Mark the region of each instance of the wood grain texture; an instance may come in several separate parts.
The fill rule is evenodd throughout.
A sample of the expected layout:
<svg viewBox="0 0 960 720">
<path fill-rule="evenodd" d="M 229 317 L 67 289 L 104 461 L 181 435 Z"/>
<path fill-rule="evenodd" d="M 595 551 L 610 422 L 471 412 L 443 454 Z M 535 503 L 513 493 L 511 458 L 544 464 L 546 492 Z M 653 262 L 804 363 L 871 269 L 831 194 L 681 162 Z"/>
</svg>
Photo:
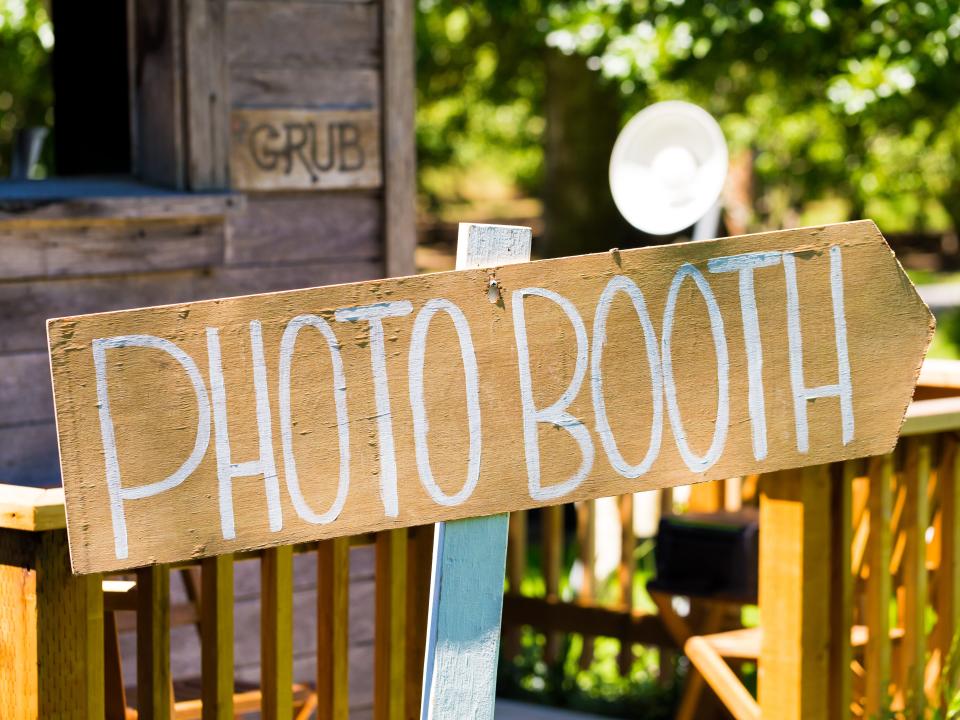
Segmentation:
<svg viewBox="0 0 960 720">
<path fill-rule="evenodd" d="M 0 716 L 7 718 L 37 718 L 39 705 L 37 662 L 37 629 L 38 625 L 37 604 L 36 571 L 0 563 Z"/>
<path fill-rule="evenodd" d="M 265 68 L 242 66 L 233 68 L 230 84 L 231 98 L 235 107 L 299 107 L 306 108 L 336 104 L 347 106 L 378 106 L 381 101 L 380 73 L 375 69 L 323 68 L 295 68 L 285 67 Z"/>
<path fill-rule="evenodd" d="M 71 574 L 68 559 L 66 534 L 63 530 L 40 534 L 36 555 L 38 692 L 40 697 L 38 717 L 70 720 L 104 716 L 104 676 L 103 605 L 100 575 L 79 577 Z"/>
<path fill-rule="evenodd" d="M 233 265 L 290 264 L 313 261 L 382 260 L 383 199 L 374 193 L 360 191 L 329 193 L 274 193 L 258 195 L 249 199 L 246 212 L 232 220 L 226 247 L 226 264 Z"/>
<path fill-rule="evenodd" d="M 229 187 L 229 112 L 230 94 L 226 41 L 226 12 L 227 0 L 183 0 L 184 95 L 186 142 L 186 174 L 189 187 L 194 190 L 220 189 Z"/>
<path fill-rule="evenodd" d="M 380 61 L 380 9 L 378 4 L 340 3 L 265 2 L 261 0 L 231 0 L 228 5 L 227 42 L 231 71 L 241 66 L 300 68 L 324 67 L 360 68 L 377 66 Z"/>
<path fill-rule="evenodd" d="M 56 320 L 49 327 L 62 463 L 76 570 L 100 570 L 500 512 L 699 481 L 878 454 L 893 448 L 931 332 L 932 320 L 872 223 L 862 222 L 499 267 L 494 270 L 471 270 Z M 124 502 L 126 521 L 136 532 L 128 559 L 115 556 L 91 347 L 94 339 L 144 333 L 170 340 L 195 360 L 201 384 L 208 376 L 207 328 L 218 328 L 232 461 L 243 463 L 259 457 L 250 322 L 261 322 L 266 396 L 278 475 L 284 471 L 278 407 L 279 343 L 290 319 L 306 313 L 325 318 L 343 359 L 349 451 L 349 488 L 341 511 L 324 524 L 304 521 L 284 490 L 278 492 L 283 531 L 269 531 L 263 477 L 238 478 L 231 486 L 235 507 L 242 507 L 236 541 L 223 540 L 217 497 L 216 451 L 211 441 L 189 481 L 153 499 Z M 609 451 L 591 431 L 597 426 L 591 383 L 585 381 L 590 337 L 570 317 L 592 326 L 599 296 L 614 277 L 632 279 L 644 293 L 655 335 L 673 282 L 676 314 L 669 353 L 676 381 L 674 417 L 662 416 L 663 442 L 648 472 L 635 480 L 624 477 L 611 465 Z M 736 273 L 710 273 L 707 281 L 719 315 L 729 366 L 728 404 L 724 404 L 707 312 L 693 282 L 678 283 L 674 278 L 717 257 L 786 250 L 796 262 L 806 384 L 837 382 L 837 351 L 814 338 L 832 337 L 835 325 L 830 306 L 830 247 L 841 249 L 853 425 L 846 445 L 842 440 L 840 404 L 834 396 L 794 403 L 790 380 L 783 267 L 757 271 L 756 299 L 763 352 L 768 456 L 755 460 L 747 395 L 747 367 Z M 106 350 L 105 370 L 124 486 L 160 482 L 192 453 L 201 419 L 194 389 L 174 357 L 155 349 Z M 335 497 L 341 444 L 330 437 L 336 410 L 330 383 L 332 355 L 320 331 L 302 332 L 291 367 L 290 454 L 301 469 L 298 478 L 312 512 L 326 512 Z M 645 345 L 633 304 L 619 296 L 610 306 L 600 392 L 619 452 L 635 463 L 646 454 L 651 416 L 648 364 L 635 362 Z M 409 365 L 412 328 L 427 300 L 446 298 L 464 314 L 476 355 L 482 459 L 473 493 L 443 506 L 430 497 L 453 497 L 465 484 L 470 437 L 460 341 L 445 312 L 431 325 L 425 353 L 424 417 L 429 419 L 429 456 L 435 487 L 421 481 L 412 428 Z M 336 309 L 409 301 L 410 315 L 384 320 L 383 360 L 386 389 L 377 401 L 371 368 L 374 342 L 367 321 L 336 321 Z M 531 482 L 524 442 L 493 444 L 494 437 L 524 438 L 524 414 L 518 384 L 520 357 L 530 357 L 529 404 L 542 409 L 567 394 L 569 418 L 539 423 L 528 407 L 529 448 L 542 462 L 540 488 Z M 384 467 L 397 475 L 397 515 L 387 517 L 380 476 Z M 556 490 L 575 477 L 586 456 L 569 428 L 576 428 L 594 460 L 582 482 Z M 541 286 L 570 300 L 569 318 L 554 300 L 516 292 Z M 797 408 L 808 412 L 809 451 L 798 451 Z M 523 307 L 529 355 L 519 351 L 513 307 Z M 720 448 L 715 464 L 692 462 L 689 456 L 713 444 Z M 393 438 L 393 453 L 380 451 L 380 435 Z M 717 406 L 727 410 L 717 441 Z M 689 446 L 685 459 L 676 438 L 682 434 Z M 639 425 L 645 432 L 627 434 L 623 429 Z"/>
<path fill-rule="evenodd" d="M 43 489 L 0 484 L 0 528 L 37 532 L 58 529 L 66 529 L 62 489 Z"/>
<path fill-rule="evenodd" d="M 906 495 L 903 520 L 905 543 L 902 577 L 904 595 L 903 612 L 904 639 L 901 644 L 905 679 L 905 710 L 908 717 L 924 717 L 926 697 L 924 693 L 927 647 L 926 616 L 928 605 L 928 583 L 926 530 L 930 525 L 930 510 L 928 494 L 931 466 L 931 440 L 927 438 L 911 438 L 906 441 L 906 460 L 903 479 Z"/>
<path fill-rule="evenodd" d="M 179 189 L 184 188 L 186 176 L 184 115 L 182 5 L 178 0 L 133 0 L 130 5 L 134 30 L 132 75 L 133 81 L 134 163 L 139 177 L 148 182 Z"/>
<path fill-rule="evenodd" d="M 414 119 L 416 93 L 414 51 L 414 3 L 404 0 L 383 0 L 383 52 L 388 61 L 383 63 L 384 151 L 384 171 L 386 218 L 386 276 L 409 275 L 415 273 L 414 256 L 416 244 L 416 157 Z"/>
<path fill-rule="evenodd" d="M 422 719 L 454 717 L 472 717 L 481 720 L 493 717 L 509 521 L 508 513 L 493 516 L 437 524 L 435 530 L 420 715 Z M 530 258 L 532 234 L 529 228 L 471 224 L 460 224 L 457 253 L 457 268 L 463 270 L 527 262 Z"/>
<path fill-rule="evenodd" d="M 231 115 L 230 175 L 233 188 L 247 191 L 366 189 L 379 187 L 382 183 L 380 139 L 380 110 L 378 105 L 354 107 L 338 105 L 328 108 L 235 108 Z"/>
<path fill-rule="evenodd" d="M 375 278 L 382 274 L 382 262 L 367 260 L 348 260 L 339 262 L 325 261 L 301 262 L 277 266 L 252 265 L 241 267 L 220 267 L 118 276 L 62 279 L 40 282 L 20 282 L 0 283 L 0 352 L 17 352 L 43 350 L 45 346 L 44 324 L 48 318 L 72 312 L 101 312 L 152 304 L 180 303 L 232 294 L 261 293 L 310 286 Z"/>
<path fill-rule="evenodd" d="M 831 561 L 825 555 L 831 547 L 831 492 L 829 472 L 826 465 L 765 475 L 761 481 L 760 522 L 764 530 L 760 537 L 759 599 L 763 632 L 758 675 L 758 699 L 762 716 L 796 720 L 829 717 L 831 640 L 843 643 L 847 638 L 831 635 L 829 605 L 823 599 L 830 597 Z"/>
<path fill-rule="evenodd" d="M 210 266 L 221 262 L 223 255 L 224 225 L 222 217 L 190 221 L 145 221 L 122 223 L 97 223 L 86 225 L 54 226 L 7 230 L 0 226 L 0 248 L 5 260 L 0 267 L 0 280 L 44 279 L 58 277 L 158 271 Z"/>
<path fill-rule="evenodd" d="M 506 557 L 508 514 L 457 521 L 438 525 L 435 555 L 434 587 L 421 718 L 466 717 L 488 720 L 493 718 L 503 593 L 502 589 Z"/>
</svg>

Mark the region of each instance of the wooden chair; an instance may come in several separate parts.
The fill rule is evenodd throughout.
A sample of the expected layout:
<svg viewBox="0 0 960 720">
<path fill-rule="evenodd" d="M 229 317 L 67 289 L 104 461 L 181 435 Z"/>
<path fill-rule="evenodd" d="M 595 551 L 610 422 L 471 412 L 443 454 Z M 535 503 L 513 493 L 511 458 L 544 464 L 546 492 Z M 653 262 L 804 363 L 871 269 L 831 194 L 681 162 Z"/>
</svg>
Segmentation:
<svg viewBox="0 0 960 720">
<path fill-rule="evenodd" d="M 137 720 L 138 712 L 127 704 L 136 704 L 136 688 L 129 689 L 124 686 L 119 640 L 118 612 L 129 611 L 137 612 L 137 583 L 131 580 L 104 580 L 103 584 L 104 606 L 105 678 L 106 720 Z M 172 720 L 199 720 L 202 716 L 201 685 L 198 677 L 172 681 L 170 690 L 173 710 Z M 200 630 L 200 604 L 202 600 L 194 568 L 183 568 L 181 572 L 188 602 L 171 606 L 171 626 L 194 625 Z M 239 717 L 260 711 L 262 703 L 262 690 L 251 683 L 235 682 L 233 698 L 234 716 Z M 294 682 L 292 686 L 294 713 L 293 720 L 307 720 L 317 707 L 318 699 L 313 689 L 307 685 Z"/>
</svg>

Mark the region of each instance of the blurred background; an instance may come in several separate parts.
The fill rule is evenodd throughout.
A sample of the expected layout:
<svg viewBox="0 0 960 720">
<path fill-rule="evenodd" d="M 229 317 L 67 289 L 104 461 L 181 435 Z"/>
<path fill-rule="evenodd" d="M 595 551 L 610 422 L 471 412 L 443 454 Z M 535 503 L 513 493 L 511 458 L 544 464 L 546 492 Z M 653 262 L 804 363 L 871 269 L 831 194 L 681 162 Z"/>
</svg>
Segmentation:
<svg viewBox="0 0 960 720">
<path fill-rule="evenodd" d="M 932 357 L 960 358 L 960 13 L 955 0 L 768 0 L 759 4 L 738 0 L 412 0 L 416 2 L 418 269 L 425 271 L 453 268 L 458 221 L 498 222 L 533 226 L 538 257 L 558 256 L 668 242 L 676 238 L 647 236 L 629 226 L 614 206 L 607 181 L 610 154 L 619 131 L 632 115 L 654 102 L 679 98 L 698 104 L 718 119 L 730 150 L 730 169 L 723 197 L 720 234 L 735 234 L 864 218 L 874 218 L 939 319 Z M 637 648 L 637 662 L 622 669 L 617 641 L 597 638 L 585 662 L 581 636 L 569 636 L 551 664 L 543 661 L 544 636 L 528 633 L 520 660 L 501 675 L 501 693 L 621 716 L 671 717 L 681 685 L 653 681 L 663 669 L 657 651 Z M 52 51 L 56 39 L 44 0 L 0 0 L 0 177 L 10 176 L 13 144 L 20 129 L 44 127 L 49 133 L 31 177 L 43 178 L 53 170 L 57 132 L 53 112 Z M 645 584 L 652 574 L 652 539 L 636 548 L 637 572 L 630 578 L 640 598 L 637 609 L 654 611 Z M 572 596 L 578 573 L 571 543 L 563 562 L 560 595 Z M 532 571 L 543 563 L 534 550 L 525 595 L 543 594 L 543 577 Z M 617 593 L 615 577 L 596 593 L 601 600 Z M 747 606 L 743 624 L 756 624 L 756 606 Z"/>
</svg>

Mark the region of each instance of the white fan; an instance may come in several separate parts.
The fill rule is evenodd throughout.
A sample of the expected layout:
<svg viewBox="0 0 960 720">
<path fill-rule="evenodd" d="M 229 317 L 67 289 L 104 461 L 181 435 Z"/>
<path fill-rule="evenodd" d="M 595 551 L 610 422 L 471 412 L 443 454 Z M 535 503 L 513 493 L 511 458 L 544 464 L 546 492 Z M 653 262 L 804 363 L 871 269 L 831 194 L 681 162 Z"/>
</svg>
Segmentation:
<svg viewBox="0 0 960 720">
<path fill-rule="evenodd" d="M 666 101 L 649 106 L 633 117 L 622 130 L 612 151 L 609 175 L 612 194 L 617 208 L 632 226 L 647 233 L 666 236 L 695 224 L 694 239 L 705 239 L 715 236 L 719 220 L 719 201 L 728 170 L 728 152 L 721 129 L 712 116 L 700 107 L 683 101 Z"/>
</svg>

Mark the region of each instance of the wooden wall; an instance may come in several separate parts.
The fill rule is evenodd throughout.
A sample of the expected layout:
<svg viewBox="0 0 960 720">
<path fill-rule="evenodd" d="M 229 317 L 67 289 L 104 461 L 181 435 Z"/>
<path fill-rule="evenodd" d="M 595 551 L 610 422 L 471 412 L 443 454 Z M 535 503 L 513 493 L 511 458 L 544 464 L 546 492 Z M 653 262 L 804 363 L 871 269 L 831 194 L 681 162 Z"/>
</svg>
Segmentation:
<svg viewBox="0 0 960 720">
<path fill-rule="evenodd" d="M 59 485 L 58 460 L 46 355 L 45 322 L 49 317 L 369 279 L 413 271 L 413 55 L 412 0 L 351 1 L 273 0 L 132 0 L 131 107 L 134 167 L 147 188 L 130 183 L 90 184 L 85 198 L 81 180 L 59 187 L 46 184 L 43 198 L 10 200 L 0 187 L 0 482 L 41 486 Z M 229 122 L 237 108 L 319 108 L 361 104 L 380 109 L 381 187 L 359 189 L 244 192 L 229 188 Z"/>
</svg>

